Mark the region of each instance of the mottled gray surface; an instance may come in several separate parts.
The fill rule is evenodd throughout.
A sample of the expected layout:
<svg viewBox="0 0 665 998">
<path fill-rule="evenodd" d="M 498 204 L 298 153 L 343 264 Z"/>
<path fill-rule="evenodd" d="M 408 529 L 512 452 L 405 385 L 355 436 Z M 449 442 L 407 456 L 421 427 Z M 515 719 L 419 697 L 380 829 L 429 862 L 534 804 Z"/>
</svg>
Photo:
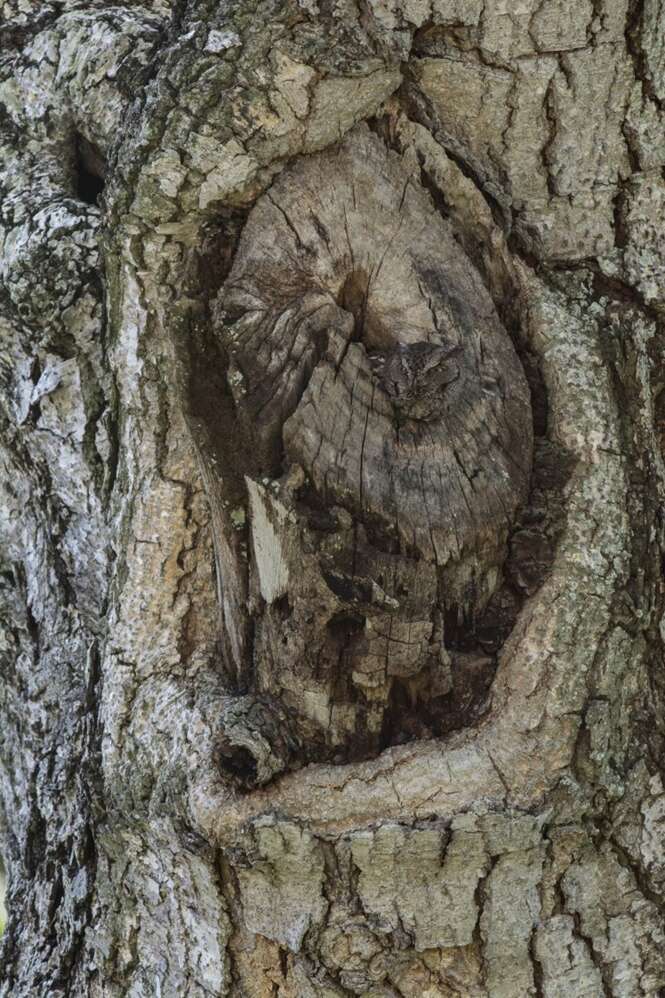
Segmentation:
<svg viewBox="0 0 665 998">
<path fill-rule="evenodd" d="M 665 69 L 661 0 L 367 0 L 269 0 L 118 5 L 0 2 L 0 851 L 9 864 L 9 924 L 2 941 L 2 998 L 271 996 L 658 998 L 665 986 L 664 596 L 662 583 L 665 414 L 663 363 L 665 292 L 662 263 Z M 308 744 L 293 747 L 274 701 L 259 706 L 236 697 L 245 691 L 257 642 L 244 614 L 249 572 L 273 595 L 284 589 L 284 566 L 264 554 L 292 542 L 288 507 L 270 483 L 252 476 L 253 451 L 235 454 L 233 376 L 213 315 L 250 208 L 268 204 L 271 188 L 365 133 L 386 158 L 399 157 L 428 194 L 434 232 L 444 223 L 516 350 L 530 386 L 534 436 L 532 488 L 508 535 L 507 554 L 485 630 L 448 619 L 449 736 L 413 722 L 401 741 L 358 761 L 309 763 Z M 260 787 L 239 784 L 231 745 L 253 751 Z M 325 501 L 320 512 L 342 530 L 350 511 Z M 497 668 L 490 693 L 470 680 L 488 670 Z M 279 486 L 292 493 L 303 484 L 296 469 Z M 348 164 L 317 193 L 348 182 Z"/>
</svg>

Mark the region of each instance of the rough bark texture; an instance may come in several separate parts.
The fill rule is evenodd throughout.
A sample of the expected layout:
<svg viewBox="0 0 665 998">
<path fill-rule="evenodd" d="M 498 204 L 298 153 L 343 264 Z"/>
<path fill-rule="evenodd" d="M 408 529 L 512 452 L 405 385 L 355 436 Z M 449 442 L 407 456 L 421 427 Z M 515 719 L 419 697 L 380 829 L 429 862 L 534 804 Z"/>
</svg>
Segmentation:
<svg viewBox="0 0 665 998">
<path fill-rule="evenodd" d="M 0 996 L 170 996 L 656 998 L 665 993 L 665 587 L 665 375 L 665 7 L 661 0 L 256 0 L 157 2 L 150 4 L 0 1 L 0 849 L 9 873 L 8 924 L 2 940 Z"/>
</svg>

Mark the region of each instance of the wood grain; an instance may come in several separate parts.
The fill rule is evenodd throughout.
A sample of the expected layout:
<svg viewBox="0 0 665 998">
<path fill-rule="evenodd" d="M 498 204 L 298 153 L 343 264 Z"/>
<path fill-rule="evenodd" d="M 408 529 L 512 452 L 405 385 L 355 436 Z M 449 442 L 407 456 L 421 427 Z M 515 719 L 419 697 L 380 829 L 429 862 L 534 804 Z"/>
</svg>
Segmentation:
<svg viewBox="0 0 665 998">
<path fill-rule="evenodd" d="M 529 392 L 522 367 L 486 287 L 422 185 L 416 156 L 392 153 L 365 125 L 329 151 L 301 159 L 285 171 L 250 212 L 233 266 L 218 299 L 217 330 L 229 358 L 227 378 L 235 409 L 235 450 L 248 486 L 251 545 L 249 611 L 256 627 L 251 672 L 256 690 L 281 697 L 304 722 L 309 740 L 366 751 L 392 738 L 383 725 L 397 679 L 413 704 L 440 696 L 451 687 L 443 616 L 452 610 L 471 620 L 484 607 L 499 581 L 509 529 L 528 493 L 533 445 Z"/>
</svg>

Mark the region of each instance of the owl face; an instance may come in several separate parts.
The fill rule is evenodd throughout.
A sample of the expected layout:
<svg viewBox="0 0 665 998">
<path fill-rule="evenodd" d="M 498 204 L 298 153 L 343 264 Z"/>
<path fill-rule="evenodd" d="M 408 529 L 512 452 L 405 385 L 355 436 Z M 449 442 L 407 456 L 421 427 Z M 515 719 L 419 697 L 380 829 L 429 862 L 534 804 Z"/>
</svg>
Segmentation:
<svg viewBox="0 0 665 998">
<path fill-rule="evenodd" d="M 441 394 L 445 387 L 459 377 L 459 366 L 456 359 L 463 349 L 458 345 L 443 345 L 426 342 L 419 342 L 414 344 L 400 344 L 385 356 L 372 358 L 372 367 L 383 389 L 396 407 L 412 418 L 432 418 L 440 409 Z"/>
</svg>

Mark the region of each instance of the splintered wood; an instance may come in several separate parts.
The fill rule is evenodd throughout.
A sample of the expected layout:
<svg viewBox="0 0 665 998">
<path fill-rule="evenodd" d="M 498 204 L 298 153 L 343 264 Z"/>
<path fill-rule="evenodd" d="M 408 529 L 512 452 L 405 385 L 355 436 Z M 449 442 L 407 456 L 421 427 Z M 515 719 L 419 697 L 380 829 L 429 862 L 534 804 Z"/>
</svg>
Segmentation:
<svg viewBox="0 0 665 998">
<path fill-rule="evenodd" d="M 228 359 L 227 382 L 234 412 L 232 472 L 246 481 L 250 547 L 247 604 L 254 644 L 234 667 L 252 692 L 274 697 L 288 708 L 310 759 L 325 750 L 341 757 L 371 752 L 408 734 L 407 714 L 420 703 L 433 703 L 450 689 L 450 660 L 446 645 L 446 619 L 475 620 L 499 582 L 508 532 L 528 494 L 533 446 L 529 391 L 522 367 L 483 282 L 423 185 L 415 154 L 400 156 L 362 125 L 337 146 L 289 166 L 250 212 L 230 274 L 218 297 L 217 328 Z M 401 722 L 396 726 L 396 705 L 405 705 Z"/>
</svg>

